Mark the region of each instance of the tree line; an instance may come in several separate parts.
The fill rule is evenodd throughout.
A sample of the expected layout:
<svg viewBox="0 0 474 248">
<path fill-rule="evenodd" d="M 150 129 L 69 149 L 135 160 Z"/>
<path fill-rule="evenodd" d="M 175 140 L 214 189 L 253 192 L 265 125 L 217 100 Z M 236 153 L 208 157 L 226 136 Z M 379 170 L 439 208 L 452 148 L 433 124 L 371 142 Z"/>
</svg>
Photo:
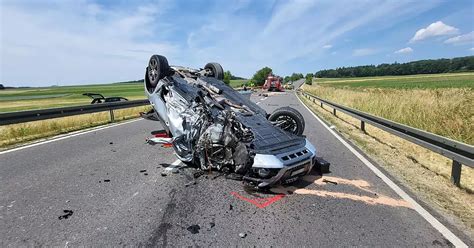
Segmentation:
<svg viewBox="0 0 474 248">
<path fill-rule="evenodd" d="M 343 67 L 332 69 L 321 70 L 315 73 L 315 77 L 322 78 L 358 77 L 377 76 L 400 75 L 429 74 L 456 72 L 474 71 L 474 56 L 467 56 L 465 57 L 460 57 L 448 59 L 422 60 L 404 63 L 396 63 L 388 64 L 386 63 L 375 66 L 376 65 L 369 65 L 350 67 Z"/>
</svg>

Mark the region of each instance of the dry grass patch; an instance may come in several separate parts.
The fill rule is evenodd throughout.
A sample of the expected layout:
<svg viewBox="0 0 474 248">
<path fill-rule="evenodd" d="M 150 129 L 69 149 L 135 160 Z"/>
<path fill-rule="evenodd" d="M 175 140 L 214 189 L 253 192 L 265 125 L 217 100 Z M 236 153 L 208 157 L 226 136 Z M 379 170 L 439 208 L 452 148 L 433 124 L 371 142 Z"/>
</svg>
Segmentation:
<svg viewBox="0 0 474 248">
<path fill-rule="evenodd" d="M 474 144 L 474 90 L 467 88 L 423 89 L 409 89 L 411 90 L 397 89 L 359 88 L 338 88 L 319 86 L 309 86 L 305 85 L 304 90 L 325 99 L 381 117 L 413 127 L 417 128 L 469 144 Z"/>
<path fill-rule="evenodd" d="M 374 127 L 366 124 L 367 135 L 359 129 L 360 121 L 341 112 L 337 112 L 337 117 L 332 115 L 332 109 L 328 107 L 322 108 L 303 97 L 301 97 L 304 103 L 308 106 L 319 116 L 336 126 L 337 130 L 346 138 L 350 140 L 360 148 L 380 165 L 386 169 L 390 174 L 409 188 L 425 202 L 444 213 L 445 213 L 454 224 L 462 226 L 467 226 L 469 231 L 466 233 L 472 238 L 474 235 L 474 194 L 474 170 L 466 166 L 462 166 L 461 188 L 457 188 L 450 183 L 451 160 L 405 140 Z"/>
<path fill-rule="evenodd" d="M 38 139 L 79 130 L 86 128 L 102 125 L 110 122 L 110 115 L 108 111 L 107 112 L 103 112 L 66 117 L 25 123 L 0 126 L 0 148 L 5 149 L 19 144 Z M 114 110 L 115 121 L 120 121 L 138 117 L 140 111 L 149 111 L 149 106 L 142 106 L 133 108 Z"/>
</svg>

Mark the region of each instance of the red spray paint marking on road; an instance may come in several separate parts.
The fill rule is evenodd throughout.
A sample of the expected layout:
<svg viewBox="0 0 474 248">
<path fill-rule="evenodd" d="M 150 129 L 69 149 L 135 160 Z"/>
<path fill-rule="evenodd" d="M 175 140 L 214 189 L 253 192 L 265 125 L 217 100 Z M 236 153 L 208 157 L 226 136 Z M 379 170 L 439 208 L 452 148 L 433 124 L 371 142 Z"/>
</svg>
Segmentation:
<svg viewBox="0 0 474 248">
<path fill-rule="evenodd" d="M 251 199 L 243 196 L 236 192 L 231 192 L 231 194 L 240 199 L 250 203 L 258 207 L 259 208 L 264 208 L 283 198 L 286 195 L 282 194 L 279 194 L 273 197 L 267 198 L 257 198 Z"/>
<path fill-rule="evenodd" d="M 161 147 L 168 148 L 169 148 L 173 146 L 171 143 L 166 143 L 161 145 L 163 146 Z"/>
<path fill-rule="evenodd" d="M 169 138 L 168 134 L 164 132 L 162 133 L 158 133 L 154 135 L 155 137 L 160 138 Z"/>
</svg>

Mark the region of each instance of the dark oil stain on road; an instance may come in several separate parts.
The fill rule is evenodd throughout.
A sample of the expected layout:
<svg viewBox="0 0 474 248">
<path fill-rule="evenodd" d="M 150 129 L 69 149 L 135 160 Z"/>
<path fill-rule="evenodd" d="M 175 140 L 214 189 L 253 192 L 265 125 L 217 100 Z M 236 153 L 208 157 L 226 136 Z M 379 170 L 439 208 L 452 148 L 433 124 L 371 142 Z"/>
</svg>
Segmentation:
<svg viewBox="0 0 474 248">
<path fill-rule="evenodd" d="M 161 223 L 158 227 L 158 228 L 154 230 L 153 235 L 148 241 L 148 245 L 146 246 L 155 247 L 167 247 L 167 233 L 172 227 L 172 225 L 168 223 L 171 222 L 171 215 L 175 212 L 176 206 L 175 200 L 176 194 L 176 190 L 172 189 L 170 193 L 170 200 L 167 204 L 165 210 L 164 208 L 163 217 Z M 162 241 L 161 245 L 157 244 L 161 239 Z"/>
</svg>

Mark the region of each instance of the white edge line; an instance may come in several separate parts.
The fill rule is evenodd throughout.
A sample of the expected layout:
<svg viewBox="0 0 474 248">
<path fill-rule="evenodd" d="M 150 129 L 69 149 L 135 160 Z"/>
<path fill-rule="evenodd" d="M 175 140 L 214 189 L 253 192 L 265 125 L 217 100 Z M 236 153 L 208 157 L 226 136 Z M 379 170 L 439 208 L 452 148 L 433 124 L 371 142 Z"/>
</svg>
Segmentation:
<svg viewBox="0 0 474 248">
<path fill-rule="evenodd" d="M 341 137 L 331 129 L 307 106 L 303 103 L 299 97 L 295 93 L 295 95 L 300 102 L 317 120 L 347 148 L 358 158 L 371 170 L 380 178 L 393 190 L 403 199 L 412 205 L 415 211 L 417 212 L 429 223 L 454 245 L 457 247 L 468 247 L 465 243 L 440 222 L 426 210 L 404 191 L 390 179 L 385 175 L 375 166 Z"/>
<path fill-rule="evenodd" d="M 69 134 L 65 134 L 53 137 L 44 141 L 42 141 L 35 143 L 3 151 L 0 152 L 0 155 L 20 150 L 53 142 L 66 139 L 84 134 L 106 129 L 131 123 L 142 120 L 144 120 L 141 118 L 133 120 L 119 123 L 115 124 L 111 124 L 104 126 L 95 127 L 74 132 Z"/>
</svg>

